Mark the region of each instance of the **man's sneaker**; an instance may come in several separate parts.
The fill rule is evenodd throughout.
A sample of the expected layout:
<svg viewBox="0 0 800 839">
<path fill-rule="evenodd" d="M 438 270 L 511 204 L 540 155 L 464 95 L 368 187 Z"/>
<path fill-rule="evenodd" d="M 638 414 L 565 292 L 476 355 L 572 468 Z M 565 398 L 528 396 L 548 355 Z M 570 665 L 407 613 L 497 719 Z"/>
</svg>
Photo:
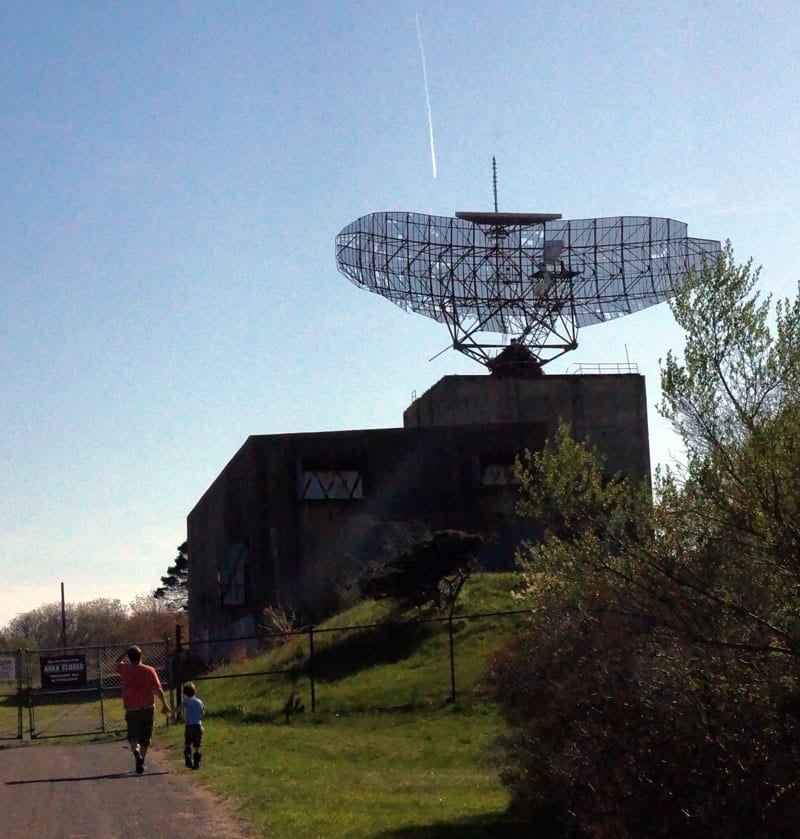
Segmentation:
<svg viewBox="0 0 800 839">
<path fill-rule="evenodd" d="M 136 774 L 141 775 L 144 771 L 144 759 L 139 752 L 134 752 L 135 762 L 135 768 Z"/>
<path fill-rule="evenodd" d="M 201 755 L 199 752 L 195 752 L 194 755 L 193 769 L 199 769 L 201 759 Z"/>
<path fill-rule="evenodd" d="M 184 753 L 185 761 L 185 766 L 190 769 L 193 768 L 192 760 L 191 756 L 191 752 L 188 751 Z"/>
</svg>

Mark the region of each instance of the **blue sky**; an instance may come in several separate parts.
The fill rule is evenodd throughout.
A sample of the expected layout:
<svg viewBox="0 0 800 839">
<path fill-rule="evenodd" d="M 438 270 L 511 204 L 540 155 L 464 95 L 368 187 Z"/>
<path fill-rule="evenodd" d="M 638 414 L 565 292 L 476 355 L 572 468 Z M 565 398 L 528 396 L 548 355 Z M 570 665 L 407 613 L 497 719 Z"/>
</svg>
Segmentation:
<svg viewBox="0 0 800 839">
<path fill-rule="evenodd" d="M 763 293 L 794 297 L 799 273 L 800 11 L 795 3 L 683 2 L 375 2 L 74 2 L 0 2 L 0 422 L 0 627 L 18 612 L 59 600 L 62 580 L 69 603 L 111 596 L 126 601 L 155 587 L 184 538 L 187 513 L 249 434 L 397 426 L 412 398 L 449 373 L 481 373 L 481 367 L 451 350 L 430 361 L 449 342 L 446 328 L 352 286 L 335 268 L 334 237 L 348 222 L 374 211 L 404 210 L 441 215 L 492 208 L 491 157 L 497 156 L 500 211 L 561 212 L 565 218 L 638 214 L 672 217 L 688 223 L 689 235 L 732 240 L 737 260 L 761 264 Z M 579 349 L 550 368 L 556 373 L 580 363 L 634 362 L 647 377 L 649 403 L 658 402 L 658 360 L 683 343 L 665 304 L 626 319 L 581 330 Z M 653 409 L 650 418 L 654 462 L 666 462 L 681 449 Z M 437 173 L 435 177 L 416 16 L 424 44 Z"/>
</svg>

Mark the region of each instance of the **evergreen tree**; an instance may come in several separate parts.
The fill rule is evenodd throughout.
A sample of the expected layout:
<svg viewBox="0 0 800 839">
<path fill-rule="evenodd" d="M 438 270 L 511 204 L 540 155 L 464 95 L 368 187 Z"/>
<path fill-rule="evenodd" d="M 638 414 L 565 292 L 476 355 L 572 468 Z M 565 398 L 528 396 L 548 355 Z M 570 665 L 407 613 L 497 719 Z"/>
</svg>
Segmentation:
<svg viewBox="0 0 800 839">
<path fill-rule="evenodd" d="M 189 571 L 188 542 L 184 542 L 178 548 L 178 554 L 172 565 L 168 567 L 166 575 L 161 577 L 162 586 L 154 591 L 153 596 L 158 599 L 163 599 L 171 609 L 178 611 L 186 611 L 188 607 L 188 575 Z"/>
</svg>

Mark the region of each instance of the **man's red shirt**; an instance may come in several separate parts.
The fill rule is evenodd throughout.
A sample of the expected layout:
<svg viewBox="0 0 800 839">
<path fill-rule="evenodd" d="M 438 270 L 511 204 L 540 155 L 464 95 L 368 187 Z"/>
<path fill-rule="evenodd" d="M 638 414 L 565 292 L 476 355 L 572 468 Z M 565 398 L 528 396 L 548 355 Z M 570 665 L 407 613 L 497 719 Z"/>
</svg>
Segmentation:
<svg viewBox="0 0 800 839">
<path fill-rule="evenodd" d="M 119 662 L 117 666 L 117 671 L 121 677 L 123 705 L 125 710 L 149 708 L 154 705 L 154 693 L 162 687 L 157 673 L 154 668 L 148 665 Z"/>
</svg>

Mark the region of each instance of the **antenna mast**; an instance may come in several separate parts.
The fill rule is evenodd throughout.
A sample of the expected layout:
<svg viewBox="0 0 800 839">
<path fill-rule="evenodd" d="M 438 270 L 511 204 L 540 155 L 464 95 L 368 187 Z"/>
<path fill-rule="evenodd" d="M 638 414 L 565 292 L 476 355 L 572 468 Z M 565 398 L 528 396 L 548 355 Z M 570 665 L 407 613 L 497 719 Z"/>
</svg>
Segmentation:
<svg viewBox="0 0 800 839">
<path fill-rule="evenodd" d="M 492 158 L 493 186 L 494 208 L 494 212 L 497 213 L 498 211 L 497 184 L 497 175 L 496 160 L 494 155 Z"/>
</svg>

